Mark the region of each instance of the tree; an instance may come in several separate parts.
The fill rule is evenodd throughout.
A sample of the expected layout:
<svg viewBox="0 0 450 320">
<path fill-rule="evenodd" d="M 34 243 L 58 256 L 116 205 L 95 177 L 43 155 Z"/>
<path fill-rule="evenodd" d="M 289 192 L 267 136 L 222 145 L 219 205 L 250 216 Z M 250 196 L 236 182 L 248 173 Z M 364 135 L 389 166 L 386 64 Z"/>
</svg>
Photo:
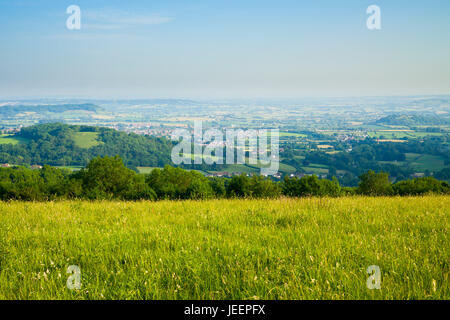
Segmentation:
<svg viewBox="0 0 450 320">
<path fill-rule="evenodd" d="M 175 168 L 168 165 L 161 170 L 159 169 L 155 169 L 146 177 L 146 183 L 156 192 L 158 199 L 170 199 L 174 200 L 181 199 L 205 199 L 213 197 L 214 192 L 207 178 L 200 173 L 195 171 L 187 171 L 180 168 Z"/>
<path fill-rule="evenodd" d="M 138 176 L 135 172 L 125 167 L 122 160 L 119 156 L 111 157 L 105 156 L 104 158 L 98 157 L 91 160 L 87 167 L 78 174 L 82 181 L 83 194 L 90 199 L 105 199 L 120 198 L 128 200 L 147 199 L 153 200 L 155 195 L 147 184 L 142 176 Z"/>
<path fill-rule="evenodd" d="M 237 197 L 242 198 L 251 197 L 250 178 L 245 175 L 246 174 L 242 174 L 238 176 L 233 176 L 229 183 L 227 187 L 227 196 L 230 197 Z"/>
<path fill-rule="evenodd" d="M 256 198 L 275 198 L 280 196 L 281 192 L 279 185 L 275 183 L 271 180 L 267 178 L 260 176 L 253 176 L 250 180 L 251 197 Z"/>
<path fill-rule="evenodd" d="M 397 183 L 393 186 L 394 193 L 401 196 L 420 195 L 429 193 L 440 194 L 446 194 L 450 193 L 450 189 L 449 185 L 445 182 L 440 181 L 432 177 L 425 177 L 423 178 L 417 178 L 413 180 L 409 180 L 401 181 Z"/>
<path fill-rule="evenodd" d="M 450 181 L 450 167 L 447 167 L 439 171 L 435 174 L 435 178 L 446 181 Z"/>
<path fill-rule="evenodd" d="M 384 196 L 391 195 L 393 192 L 392 186 L 389 180 L 389 174 L 384 172 L 376 173 L 371 170 L 359 177 L 360 181 L 357 191 L 360 194 L 371 196 Z"/>
<path fill-rule="evenodd" d="M 65 169 L 63 170 L 59 169 L 45 165 L 40 171 L 39 169 L 39 174 L 43 181 L 43 191 L 46 195 L 48 199 L 53 199 L 65 195 L 65 191 L 62 187 L 65 181 L 71 173 Z"/>
<path fill-rule="evenodd" d="M 334 177 L 330 180 L 324 179 L 320 180 L 317 176 L 313 175 L 314 176 L 309 176 L 303 177 L 299 179 L 295 177 L 291 179 L 287 177 L 284 178 L 282 189 L 283 187 L 283 194 L 287 196 L 296 197 L 323 196 L 333 196 L 333 197 L 341 195 L 341 188 L 336 178 Z"/>
<path fill-rule="evenodd" d="M 212 177 L 210 178 L 209 179 L 209 183 L 213 191 L 215 198 L 222 198 L 226 196 L 226 189 L 225 182 L 227 181 L 226 178 Z"/>
<path fill-rule="evenodd" d="M 45 200 L 45 195 L 43 191 L 44 187 L 43 182 L 38 172 L 22 167 L 14 167 L 16 168 L 0 169 L 0 198 L 3 200 L 8 200 L 12 199 L 16 200 L 35 201 Z"/>
</svg>

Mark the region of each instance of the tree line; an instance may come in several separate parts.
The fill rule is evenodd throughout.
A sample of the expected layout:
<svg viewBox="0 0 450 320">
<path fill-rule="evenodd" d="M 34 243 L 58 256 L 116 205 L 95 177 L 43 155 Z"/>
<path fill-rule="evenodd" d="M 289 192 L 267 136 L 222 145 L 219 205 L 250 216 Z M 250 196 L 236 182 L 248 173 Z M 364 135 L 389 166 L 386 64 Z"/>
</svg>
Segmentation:
<svg viewBox="0 0 450 320">
<path fill-rule="evenodd" d="M 293 166 L 301 173 L 301 167 L 310 165 L 311 163 L 325 165 L 329 168 L 330 179 L 339 170 L 345 171 L 345 174 L 338 176 L 340 183 L 347 186 L 357 186 L 359 181 L 359 176 L 371 169 L 380 172 L 380 171 L 387 172 L 398 180 L 406 180 L 417 171 L 406 158 L 407 153 L 437 156 L 443 158 L 445 167 L 450 164 L 450 156 L 448 144 L 448 136 L 441 136 L 439 137 L 425 137 L 419 140 L 409 140 L 404 143 L 386 143 L 378 144 L 376 139 L 368 138 L 364 140 L 352 142 L 352 149 L 348 152 L 341 152 L 333 154 L 329 154 L 323 151 L 315 151 L 304 153 L 304 160 L 295 159 L 295 155 L 302 155 L 295 153 L 294 146 L 283 153 L 284 162 Z M 449 170 L 445 168 L 434 172 L 432 176 L 442 180 L 447 180 Z M 343 145 L 335 146 L 336 150 L 344 150 L 349 146 Z M 432 174 L 426 170 L 425 175 L 429 176 Z"/>
<path fill-rule="evenodd" d="M 358 187 L 341 187 L 336 177 L 331 180 L 320 179 L 316 176 L 306 176 L 302 178 L 292 178 L 286 177 L 282 182 L 276 182 L 261 176 L 252 176 L 242 175 L 229 178 L 207 177 L 196 171 L 190 171 L 179 168 L 175 168 L 167 165 L 164 169 L 156 169 L 147 175 L 139 174 L 125 166 L 120 156 L 110 157 L 109 156 L 93 158 L 83 170 L 72 172 L 66 169 L 59 169 L 47 165 L 37 171 L 19 166 L 11 168 L 0 168 L 0 200 L 42 201 L 64 199 L 108 200 L 116 199 L 121 200 L 177 200 L 192 199 L 197 200 L 219 198 L 263 198 L 324 196 L 335 197 L 349 195 L 388 196 L 397 195 L 401 196 L 433 194 L 450 194 L 450 187 L 447 183 L 431 177 L 420 178 L 402 181 L 392 184 L 387 173 L 370 171 L 361 175 Z"/>
</svg>

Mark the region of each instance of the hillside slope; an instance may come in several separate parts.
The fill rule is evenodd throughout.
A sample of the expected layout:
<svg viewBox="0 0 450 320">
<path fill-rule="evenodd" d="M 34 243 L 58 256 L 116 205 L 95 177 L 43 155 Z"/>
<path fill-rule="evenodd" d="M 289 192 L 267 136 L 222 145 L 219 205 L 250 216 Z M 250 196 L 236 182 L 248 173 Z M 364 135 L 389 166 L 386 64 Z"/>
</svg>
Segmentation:
<svg viewBox="0 0 450 320">
<path fill-rule="evenodd" d="M 377 120 L 373 124 L 389 125 L 406 126 L 429 125 L 450 125 L 450 117 L 447 115 L 425 114 L 392 114 Z"/>
<path fill-rule="evenodd" d="M 8 163 L 21 165 L 46 164 L 57 166 L 85 166 L 89 160 L 97 156 L 112 156 L 119 155 L 128 167 L 147 166 L 163 166 L 171 163 L 170 157 L 172 142 L 166 139 L 130 134 L 107 128 L 71 125 L 55 123 L 42 124 L 24 128 L 10 139 L 15 138 L 22 143 L 12 144 L 0 144 L 0 163 Z"/>
</svg>

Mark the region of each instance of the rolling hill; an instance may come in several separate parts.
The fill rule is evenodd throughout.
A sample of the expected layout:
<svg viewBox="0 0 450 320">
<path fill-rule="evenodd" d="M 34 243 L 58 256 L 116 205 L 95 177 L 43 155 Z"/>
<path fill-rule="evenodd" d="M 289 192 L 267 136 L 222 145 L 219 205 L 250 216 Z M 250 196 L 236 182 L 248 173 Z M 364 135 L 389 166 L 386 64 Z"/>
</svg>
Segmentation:
<svg viewBox="0 0 450 320">
<path fill-rule="evenodd" d="M 448 116 L 432 114 L 393 114 L 382 118 L 374 122 L 374 124 L 390 125 L 403 126 L 430 125 L 450 125 L 450 119 Z"/>
<path fill-rule="evenodd" d="M 83 104 L 75 104 L 43 105 L 5 105 L 0 107 L 0 117 L 10 117 L 15 116 L 19 114 L 31 112 L 36 113 L 59 113 L 67 111 L 78 111 L 97 112 L 103 110 L 102 108 L 96 105 L 89 103 Z"/>
<path fill-rule="evenodd" d="M 171 163 L 170 157 L 172 142 L 166 139 L 126 133 L 107 128 L 71 125 L 56 123 L 49 123 L 23 128 L 16 135 L 3 137 L 0 146 L 0 163 L 7 163 L 20 165 L 45 164 L 56 166 L 85 166 L 89 160 L 97 156 L 110 156 L 119 155 L 128 167 L 134 168 L 138 166 L 160 167 Z"/>
</svg>

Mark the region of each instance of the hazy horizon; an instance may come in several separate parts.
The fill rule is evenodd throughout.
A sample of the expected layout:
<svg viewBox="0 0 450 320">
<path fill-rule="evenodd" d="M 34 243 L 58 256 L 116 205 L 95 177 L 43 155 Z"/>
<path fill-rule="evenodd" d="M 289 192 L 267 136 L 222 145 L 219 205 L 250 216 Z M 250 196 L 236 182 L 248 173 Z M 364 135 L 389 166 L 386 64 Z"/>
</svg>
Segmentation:
<svg viewBox="0 0 450 320">
<path fill-rule="evenodd" d="M 181 100 L 199 102 L 212 102 L 216 101 L 233 102 L 250 102 L 255 101 L 278 102 L 299 102 L 311 100 L 315 101 L 326 100 L 343 100 L 364 99 L 368 100 L 373 99 L 387 99 L 385 100 L 409 99 L 450 98 L 450 93 L 446 94 L 423 94 L 401 95 L 381 95 L 341 96 L 315 96 L 293 97 L 280 97 L 276 98 L 266 97 L 247 97 L 235 98 L 217 97 L 213 98 L 191 97 L 179 97 L 175 96 L 171 97 L 162 96 L 148 97 L 96 97 L 74 96 L 45 96 L 23 97 L 14 96 L 8 97 L 4 97 L 0 96 L 0 101 L 4 103 L 8 101 L 38 101 L 43 100 L 56 101 L 60 100 L 71 101 L 79 100 L 84 101 L 128 101 L 175 100 Z"/>
<path fill-rule="evenodd" d="M 0 52 L 0 99 L 38 98 L 117 99 L 262 99 L 282 99 L 411 96 L 450 95 L 450 2 L 441 0 L 419 1 L 350 1 L 340 2 L 324 0 L 320 4 L 287 0 L 277 1 L 159 1 L 87 1 L 17 1 L 0 0 L 0 41 L 5 45 Z M 370 30 L 366 27 L 367 7 L 374 4 L 381 8 L 381 30 Z M 81 30 L 66 29 L 67 8 L 75 3 L 81 10 Z"/>
</svg>

